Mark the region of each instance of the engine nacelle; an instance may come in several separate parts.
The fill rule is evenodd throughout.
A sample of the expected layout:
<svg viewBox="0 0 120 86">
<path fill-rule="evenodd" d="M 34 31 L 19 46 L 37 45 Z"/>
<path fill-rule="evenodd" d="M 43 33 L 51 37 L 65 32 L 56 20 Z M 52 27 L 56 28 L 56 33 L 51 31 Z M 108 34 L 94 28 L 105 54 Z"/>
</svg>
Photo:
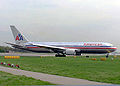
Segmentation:
<svg viewBox="0 0 120 86">
<path fill-rule="evenodd" d="M 76 55 L 76 50 L 74 49 L 67 49 L 65 52 L 66 55 Z"/>
</svg>

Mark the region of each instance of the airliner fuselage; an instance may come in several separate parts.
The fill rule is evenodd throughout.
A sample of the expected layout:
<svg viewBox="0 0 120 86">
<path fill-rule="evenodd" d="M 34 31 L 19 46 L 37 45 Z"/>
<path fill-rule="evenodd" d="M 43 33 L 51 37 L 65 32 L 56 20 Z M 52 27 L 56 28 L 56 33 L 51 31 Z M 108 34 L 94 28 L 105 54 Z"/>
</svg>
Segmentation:
<svg viewBox="0 0 120 86">
<path fill-rule="evenodd" d="M 48 45 L 58 47 L 63 47 L 67 49 L 77 49 L 77 52 L 80 53 L 85 53 L 98 54 L 102 54 L 107 53 L 114 52 L 117 48 L 113 46 L 113 45 L 109 43 L 99 42 L 36 42 L 37 44 Z M 29 45 L 29 43 L 27 44 L 26 42 L 26 49 L 27 49 L 34 52 L 54 52 L 50 50 L 42 47 L 39 47 L 35 45 Z M 33 43 L 35 43 L 34 41 Z"/>
<path fill-rule="evenodd" d="M 30 42 L 14 27 L 16 26 L 10 26 L 15 40 L 16 44 L 10 43 L 6 43 L 12 45 L 13 47 L 26 50 L 36 52 L 50 52 L 57 53 L 56 56 L 60 56 L 73 55 L 81 55 L 82 53 L 95 54 L 103 54 L 107 53 L 107 54 L 115 51 L 117 48 L 112 45 L 113 44 L 102 42 Z"/>
</svg>

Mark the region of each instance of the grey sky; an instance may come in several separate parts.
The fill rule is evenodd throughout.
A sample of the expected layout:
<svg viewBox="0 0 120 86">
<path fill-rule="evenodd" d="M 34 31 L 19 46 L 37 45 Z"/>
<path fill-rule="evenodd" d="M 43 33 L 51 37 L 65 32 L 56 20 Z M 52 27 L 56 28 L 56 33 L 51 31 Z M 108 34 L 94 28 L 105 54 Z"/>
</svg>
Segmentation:
<svg viewBox="0 0 120 86">
<path fill-rule="evenodd" d="M 0 45 L 5 45 L 4 42 L 14 42 L 13 37 L 10 31 L 9 25 L 15 25 L 19 30 L 23 32 L 26 37 L 31 41 L 55 41 L 59 42 L 64 41 L 64 42 L 69 41 L 67 42 L 91 41 L 95 41 L 100 42 L 98 41 L 105 42 L 109 42 L 119 47 L 120 41 L 119 37 L 120 37 L 120 10 L 120 0 L 0 0 Z"/>
</svg>

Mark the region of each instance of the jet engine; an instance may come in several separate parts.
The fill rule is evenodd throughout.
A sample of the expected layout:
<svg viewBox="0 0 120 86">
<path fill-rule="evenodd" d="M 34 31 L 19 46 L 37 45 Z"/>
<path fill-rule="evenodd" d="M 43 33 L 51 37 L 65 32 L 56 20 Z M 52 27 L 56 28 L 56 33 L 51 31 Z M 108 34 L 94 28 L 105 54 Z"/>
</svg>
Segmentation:
<svg viewBox="0 0 120 86">
<path fill-rule="evenodd" d="M 65 54 L 68 55 L 76 55 L 76 50 L 74 49 L 66 49 Z"/>
</svg>

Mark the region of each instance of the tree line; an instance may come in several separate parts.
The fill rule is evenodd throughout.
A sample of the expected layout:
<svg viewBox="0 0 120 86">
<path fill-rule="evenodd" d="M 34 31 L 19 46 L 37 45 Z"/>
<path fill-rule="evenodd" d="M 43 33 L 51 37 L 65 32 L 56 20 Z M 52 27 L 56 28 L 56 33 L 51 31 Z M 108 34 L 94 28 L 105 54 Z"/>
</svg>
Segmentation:
<svg viewBox="0 0 120 86">
<path fill-rule="evenodd" d="M 6 46 L 0 46 L 0 53 L 10 52 L 8 51 L 13 50 L 13 48 Z"/>
<path fill-rule="evenodd" d="M 8 53 L 9 51 L 16 52 L 29 52 L 24 50 L 23 50 L 15 48 L 14 48 L 7 46 L 0 46 L 0 53 Z"/>
</svg>

